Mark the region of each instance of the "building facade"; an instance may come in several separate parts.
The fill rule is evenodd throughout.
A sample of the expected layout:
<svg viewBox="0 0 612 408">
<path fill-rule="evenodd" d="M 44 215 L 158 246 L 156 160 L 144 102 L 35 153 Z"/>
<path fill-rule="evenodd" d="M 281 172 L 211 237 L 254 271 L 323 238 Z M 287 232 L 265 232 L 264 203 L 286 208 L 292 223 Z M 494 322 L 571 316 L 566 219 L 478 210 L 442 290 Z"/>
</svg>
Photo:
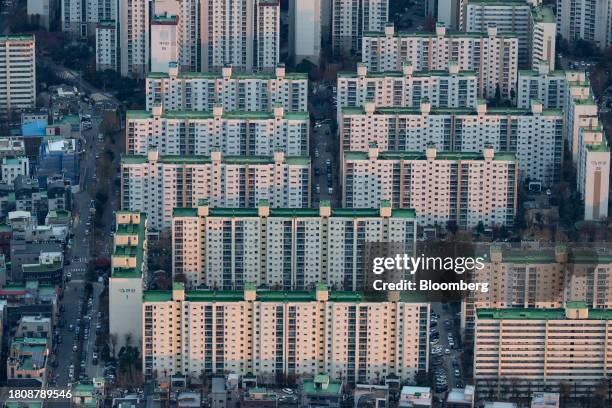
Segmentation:
<svg viewBox="0 0 612 408">
<path fill-rule="evenodd" d="M 322 7 L 321 0 L 290 0 L 289 3 L 289 56 L 295 64 L 299 64 L 304 59 L 308 60 L 318 66 L 320 56 L 322 39 L 321 18 Z"/>
<path fill-rule="evenodd" d="M 383 30 L 388 20 L 389 6 L 389 0 L 332 0 L 332 46 L 335 55 L 343 55 L 349 53 L 358 54 L 361 49 L 362 36 L 369 32 L 377 32 Z"/>
<path fill-rule="evenodd" d="M 475 71 L 479 78 L 479 97 L 492 98 L 499 93 L 500 97 L 509 99 L 514 91 L 518 70 L 518 40 L 516 36 L 498 34 L 496 27 L 489 27 L 483 32 L 448 32 L 443 24 L 437 24 L 435 33 L 396 33 L 393 25 L 387 25 L 383 31 L 367 33 L 363 38 L 362 60 L 370 72 L 395 71 L 401 70 L 404 61 L 411 63 L 415 71 L 448 70 L 451 61 L 456 62 L 460 71 Z"/>
<path fill-rule="evenodd" d="M 371 103 L 366 103 L 364 108 L 344 108 L 341 113 L 341 120 L 339 124 L 339 134 L 342 151 L 366 151 L 371 143 L 375 143 L 381 151 L 403 151 L 422 152 L 429 146 L 435 146 L 439 151 L 452 152 L 480 152 L 488 145 L 496 151 L 510 152 L 516 155 L 519 172 L 519 180 L 527 180 L 541 183 L 545 186 L 550 186 L 560 178 L 563 147 L 563 114 L 557 110 L 542 110 L 542 104 L 533 99 L 531 109 L 488 108 L 481 99 L 476 109 L 468 108 L 446 108 L 432 109 L 430 102 L 422 102 L 419 108 L 377 108 Z"/>
<path fill-rule="evenodd" d="M 257 290 L 251 284 L 243 291 L 187 291 L 176 282 L 172 292 L 145 292 L 143 306 L 143 368 L 146 378 L 168 379 L 171 374 L 178 373 L 197 380 L 203 372 L 209 375 L 229 372 L 244 375 L 251 372 L 267 383 L 283 383 L 287 377 L 310 377 L 326 371 L 332 379 L 342 379 L 349 383 L 367 383 L 377 381 L 392 374 L 404 381 L 412 381 L 417 372 L 428 370 L 428 346 L 427 342 L 429 307 L 428 303 L 410 303 L 402 300 L 386 301 L 372 301 L 358 292 L 331 292 L 322 284 L 313 292 L 298 291 L 288 292 Z"/>
<path fill-rule="evenodd" d="M 539 64 L 543 61 L 547 63 L 551 70 L 555 70 L 556 50 L 556 24 L 554 11 L 549 7 L 532 7 L 530 17 L 530 61 L 532 69 L 538 69 Z"/>
<path fill-rule="evenodd" d="M 125 211 L 117 211 L 116 216 L 116 230 L 114 236 L 114 247 L 111 262 L 111 275 L 109 279 L 109 334 L 115 337 L 117 350 L 128 344 L 138 347 L 142 345 L 142 305 L 143 287 L 147 281 L 147 222 L 145 213 Z"/>
<path fill-rule="evenodd" d="M 99 22 L 96 28 L 96 70 L 101 71 L 110 70 L 117 71 L 118 67 L 117 38 L 117 31 L 116 22 L 112 20 Z"/>
<path fill-rule="evenodd" d="M 150 33 L 151 49 L 150 62 L 150 72 L 164 72 L 168 70 L 170 63 L 174 63 L 179 60 L 179 37 L 177 16 L 162 15 L 154 15 L 151 22 Z"/>
<path fill-rule="evenodd" d="M 138 78 L 144 78 L 149 69 L 150 45 L 150 1 L 146 0 L 127 0 L 119 2 L 119 22 L 120 32 L 119 36 L 120 46 L 120 72 L 122 76 L 128 76 Z"/>
<path fill-rule="evenodd" d="M 447 71 L 415 71 L 413 66 L 408 63 L 404 63 L 401 71 L 383 72 L 369 72 L 366 64 L 358 63 L 357 72 L 339 72 L 337 82 L 337 98 L 339 115 L 343 107 L 362 107 L 369 101 L 380 107 L 418 107 L 426 98 L 433 107 L 468 107 L 473 108 L 477 106 L 478 88 L 478 78 L 475 72 L 471 71 L 460 72 L 457 63 L 450 62 Z"/>
<path fill-rule="evenodd" d="M 287 112 L 307 112 L 308 84 L 307 74 L 287 73 L 282 65 L 277 66 L 274 72 L 249 74 L 238 72 L 230 67 L 225 67 L 218 73 L 181 73 L 174 63 L 164 72 L 149 73 L 146 80 L 146 109 L 150 111 L 155 103 L 160 103 L 165 111 L 179 110 L 196 111 L 212 111 L 215 105 L 219 105 L 229 111 L 271 111 L 280 103 Z"/>
<path fill-rule="evenodd" d="M 184 276 L 188 288 L 195 288 L 201 285 L 222 289 L 243 289 L 245 282 L 288 290 L 302 290 L 312 288 L 321 281 L 338 290 L 363 290 L 364 286 L 366 262 L 366 243 L 393 242 L 402 247 L 404 253 L 411 253 L 416 241 L 416 219 L 414 211 L 409 209 L 393 209 L 385 202 L 380 209 L 332 209 L 328 202 L 323 202 L 319 209 L 272 209 L 265 203 L 260 203 L 259 207 L 241 211 L 235 209 L 200 207 L 174 210 L 172 222 L 173 240 L 173 272 Z"/>
<path fill-rule="evenodd" d="M 3 85 L 0 89 L 0 117 L 5 117 L 10 113 L 19 110 L 33 108 L 36 102 L 36 72 L 35 49 L 35 39 L 33 35 L 11 35 L 7 36 L 0 36 L 0 66 L 5 67 L 0 70 L 0 81 Z"/>
<path fill-rule="evenodd" d="M 608 255 L 598 254 L 594 248 L 572 248 L 562 245 L 523 249 L 491 245 L 488 249 L 484 269 L 473 271 L 470 279 L 475 282 L 490 282 L 488 293 L 470 292 L 462 304 L 461 326 L 465 335 L 463 340 L 473 341 L 476 310 L 491 308 L 499 309 L 560 308 L 568 301 L 584 301 L 589 307 L 599 309 L 612 307 L 612 258 Z"/>
<path fill-rule="evenodd" d="M 612 367 L 607 356 L 612 348 L 612 339 L 607 335 L 612 328 L 610 309 L 590 309 L 581 302 L 567 302 L 564 309 L 482 309 L 477 311 L 475 328 L 474 377 L 477 392 L 481 395 L 493 394 L 503 398 L 508 397 L 510 392 L 528 393 L 530 389 L 546 386 L 549 391 L 560 391 L 563 382 L 571 384 L 572 396 L 592 396 L 595 388 L 604 382 L 607 388 L 607 374 Z"/>
<path fill-rule="evenodd" d="M 557 32 L 565 39 L 569 41 L 577 39 L 581 39 L 595 42 L 602 50 L 612 45 L 612 4 L 606 0 L 557 0 L 557 11 L 556 15 L 557 23 Z"/>
<path fill-rule="evenodd" d="M 230 64 L 234 69 L 249 72 L 253 70 L 273 70 L 279 61 L 280 33 L 280 4 L 278 0 L 230 0 L 219 2 L 200 2 L 201 24 L 201 71 L 208 72 L 218 70 Z"/>
<path fill-rule="evenodd" d="M 389 200 L 394 208 L 413 208 L 416 212 L 418 224 L 424 226 L 445 226 L 450 222 L 460 227 L 472 228 L 481 223 L 485 225 L 513 225 L 516 212 L 518 164 L 513 154 L 495 154 L 493 148 L 485 148 L 482 153 L 455 153 L 439 152 L 432 147 L 423 152 L 382 152 L 374 145 L 367 151 L 344 153 L 342 177 L 343 206 L 347 208 L 370 208 L 379 205 L 382 200 Z"/>
<path fill-rule="evenodd" d="M 222 156 L 220 152 L 214 151 L 208 156 L 164 156 L 155 151 L 150 151 L 147 156 L 124 156 L 121 165 L 121 208 L 127 210 L 146 212 L 152 231 L 171 227 L 172 210 L 177 207 L 193 207 L 202 199 L 208 199 L 211 206 L 232 207 L 240 208 L 256 206 L 261 199 L 267 199 L 272 207 L 306 208 L 310 206 L 310 161 L 308 157 L 298 156 L 286 156 L 281 152 L 277 152 L 272 156 Z"/>
<path fill-rule="evenodd" d="M 281 106 L 274 108 L 273 112 L 227 112 L 218 106 L 209 111 L 177 111 L 163 112 L 162 106 L 154 106 L 152 112 L 142 111 L 128 111 L 126 115 L 126 153 L 132 155 L 146 155 L 149 150 L 156 148 L 163 155 L 209 155 L 214 150 L 220 150 L 224 155 L 245 156 L 271 156 L 277 151 L 281 151 L 290 156 L 307 156 L 309 151 L 308 147 L 309 135 L 309 118 L 307 112 L 285 112 Z"/>
</svg>

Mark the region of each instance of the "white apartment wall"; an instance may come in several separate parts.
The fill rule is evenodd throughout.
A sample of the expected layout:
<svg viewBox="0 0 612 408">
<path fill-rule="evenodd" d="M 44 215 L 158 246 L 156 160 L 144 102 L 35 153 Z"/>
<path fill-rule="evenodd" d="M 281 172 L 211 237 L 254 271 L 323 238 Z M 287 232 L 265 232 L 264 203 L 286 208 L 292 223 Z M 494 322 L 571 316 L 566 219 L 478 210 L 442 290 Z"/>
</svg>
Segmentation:
<svg viewBox="0 0 612 408">
<path fill-rule="evenodd" d="M 170 63 L 178 61 L 179 48 L 177 26 L 176 24 L 160 24 L 153 22 L 150 27 L 151 31 L 151 51 L 150 70 L 153 72 L 162 72 L 167 71 Z"/>
<path fill-rule="evenodd" d="M 305 58 L 318 66 L 320 56 L 322 35 L 321 23 L 322 25 L 321 16 L 322 12 L 321 5 L 322 0 L 290 0 L 289 3 L 289 54 L 297 65 Z"/>
</svg>

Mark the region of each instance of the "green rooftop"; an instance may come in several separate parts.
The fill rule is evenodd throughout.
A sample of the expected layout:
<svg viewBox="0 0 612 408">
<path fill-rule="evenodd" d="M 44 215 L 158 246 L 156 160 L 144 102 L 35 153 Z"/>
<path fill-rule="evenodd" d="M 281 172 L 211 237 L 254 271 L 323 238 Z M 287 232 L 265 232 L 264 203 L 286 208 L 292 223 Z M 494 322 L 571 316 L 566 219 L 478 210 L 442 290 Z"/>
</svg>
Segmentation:
<svg viewBox="0 0 612 408">
<path fill-rule="evenodd" d="M 384 151 L 378 153 L 378 160 L 426 160 L 426 156 L 425 152 L 393 151 Z M 480 152 L 456 152 L 438 151 L 436 155 L 436 160 L 464 161 L 471 160 L 484 160 L 483 154 Z M 344 156 L 346 160 L 369 160 L 368 152 L 352 151 L 344 152 Z M 509 161 L 513 161 L 516 159 L 514 153 L 504 152 L 496 152 L 494 156 L 494 160 Z"/>
<path fill-rule="evenodd" d="M 24 273 L 40 273 L 51 272 L 56 271 L 63 268 L 63 263 L 59 261 L 55 261 L 55 262 L 47 264 L 37 264 L 23 265 L 22 268 Z"/>
<path fill-rule="evenodd" d="M 232 165 L 263 165 L 274 164 L 274 156 L 242 156 L 222 155 L 221 158 L 222 163 Z M 159 163 L 180 165 L 187 164 L 208 164 L 212 163 L 210 156 L 180 156 L 160 155 L 158 159 Z M 122 155 L 122 164 L 143 164 L 148 163 L 148 157 L 144 155 Z M 311 159 L 307 156 L 284 156 L 285 163 L 289 165 L 308 165 Z"/>
<path fill-rule="evenodd" d="M 538 22 L 547 23 L 555 23 L 556 19 L 553 10 L 549 7 L 534 7 L 531 11 L 534 20 Z"/>
<path fill-rule="evenodd" d="M 325 375 L 318 375 L 312 380 L 304 380 L 303 385 L 303 393 L 311 395 L 322 395 L 336 396 L 340 397 L 342 389 L 342 384 L 343 383 L 329 380 L 329 376 Z M 327 386 L 324 390 L 321 386 L 321 384 L 327 384 Z M 323 377 L 327 377 L 326 379 Z"/>
<path fill-rule="evenodd" d="M 320 209 L 316 208 L 269 208 L 269 217 L 305 218 L 308 217 L 320 217 Z M 331 217 L 356 218 L 375 218 L 380 217 L 380 209 L 374 208 L 331 208 Z M 259 212 L 258 208 L 229 208 L 209 207 L 208 217 L 226 217 L 230 218 L 239 217 L 259 217 Z M 173 217 L 197 217 L 197 207 L 192 208 L 173 208 Z M 416 213 L 414 209 L 392 209 L 392 217 L 397 218 L 416 218 Z"/>
<path fill-rule="evenodd" d="M 565 309 L 560 308 L 556 309 L 521 308 L 509 308 L 507 309 L 477 309 L 477 313 L 478 319 L 509 320 L 573 320 L 566 317 Z M 589 309 L 587 320 L 612 320 L 612 309 Z"/>
<path fill-rule="evenodd" d="M 256 300 L 260 302 L 289 303 L 287 302 L 316 302 L 316 290 L 327 290 L 326 286 L 317 286 L 317 289 L 313 291 L 291 291 L 262 289 L 256 290 Z M 238 290 L 186 290 L 185 295 L 186 301 L 203 302 L 239 302 L 244 301 L 244 291 Z M 373 294 L 349 291 L 328 291 L 329 301 L 340 303 L 352 303 L 371 302 L 375 303 L 387 301 L 385 293 L 379 293 Z M 172 291 L 164 291 L 150 290 L 143 293 L 143 300 L 146 302 L 165 302 L 172 301 Z M 408 303 L 419 303 L 427 301 L 422 297 L 411 293 L 401 297 L 401 301 Z M 253 290 L 253 285 L 245 285 L 246 290 Z"/>
</svg>

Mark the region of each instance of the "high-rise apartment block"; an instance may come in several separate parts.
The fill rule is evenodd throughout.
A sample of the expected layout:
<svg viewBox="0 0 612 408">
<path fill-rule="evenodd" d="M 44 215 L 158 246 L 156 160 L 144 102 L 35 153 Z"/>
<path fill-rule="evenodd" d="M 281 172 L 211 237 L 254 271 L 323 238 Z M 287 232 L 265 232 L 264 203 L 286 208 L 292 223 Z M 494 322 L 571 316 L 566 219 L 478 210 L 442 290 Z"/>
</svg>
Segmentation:
<svg viewBox="0 0 612 408">
<path fill-rule="evenodd" d="M 175 277 L 182 274 L 188 287 L 193 288 L 203 285 L 218 289 L 243 289 L 245 282 L 288 290 L 302 290 L 315 287 L 318 282 L 323 282 L 338 290 L 363 290 L 365 278 L 367 243 L 392 242 L 404 253 L 411 253 L 416 243 L 416 213 L 410 209 L 391 209 L 390 204 L 383 202 L 380 209 L 331 209 L 329 202 L 324 201 L 318 209 L 271 209 L 266 202 L 261 202 L 258 208 L 238 210 L 230 208 L 214 208 L 204 205 L 194 208 L 178 208 L 174 210 L 172 222 L 173 250 L 173 269 Z"/>
<path fill-rule="evenodd" d="M 218 73 L 181 73 L 175 63 L 171 64 L 167 71 L 151 73 L 146 78 L 146 109 L 150 111 L 154 105 L 160 103 L 165 111 L 179 110 L 196 111 L 212 111 L 214 106 L 219 105 L 229 111 L 271 111 L 280 103 L 287 112 L 307 112 L 308 82 L 307 75 L 299 73 L 287 73 L 282 65 L 277 67 L 271 72 L 250 74 L 238 72 L 230 67 L 225 67 Z"/>
<path fill-rule="evenodd" d="M 524 108 L 533 98 L 540 98 L 549 108 L 561 108 L 564 115 L 564 140 L 571 153 L 572 160 L 578 171 L 577 188 L 584 202 L 585 211 L 584 216 L 586 220 L 597 220 L 607 217 L 608 211 L 609 185 L 608 180 L 610 156 L 608 144 L 602 128 L 598 118 L 598 108 L 593 96 L 593 92 L 585 72 L 573 71 L 550 71 L 546 63 L 541 63 L 537 71 L 521 71 L 518 81 L 517 105 Z"/>
<path fill-rule="evenodd" d="M 383 30 L 388 20 L 389 4 L 389 0 L 332 0 L 332 46 L 335 54 L 340 55 L 348 53 L 358 54 L 361 50 L 361 46 L 362 36 L 366 36 L 368 32 L 378 32 Z"/>
<path fill-rule="evenodd" d="M 518 163 L 514 155 L 506 153 L 495 153 L 492 148 L 485 148 L 482 153 L 459 153 L 439 152 L 433 147 L 427 148 L 425 152 L 382 152 L 373 144 L 368 151 L 344 152 L 342 178 L 343 206 L 349 208 L 369 208 L 377 206 L 384 200 L 389 200 L 394 208 L 413 208 L 416 212 L 418 224 L 423 226 L 446 225 L 450 222 L 460 227 L 471 228 L 481 223 L 485 225 L 513 225 L 516 212 L 517 198 Z"/>
<path fill-rule="evenodd" d="M 128 111 L 126 117 L 126 153 L 132 155 L 146 155 L 148 151 L 155 148 L 163 155 L 209 155 L 215 149 L 226 155 L 245 156 L 268 156 L 283 150 L 287 155 L 294 156 L 308 155 L 309 131 L 309 118 L 307 112 L 285 112 L 282 106 L 275 107 L 272 112 L 225 111 L 221 106 L 213 107 L 212 111 L 175 111 L 163 112 L 162 106 L 154 106 L 151 112 L 145 111 Z"/>
<path fill-rule="evenodd" d="M 279 61 L 280 33 L 280 0 L 229 0 L 227 1 L 204 1 L 200 3 L 201 19 L 200 23 L 201 53 L 201 70 L 205 72 L 219 70 L 226 65 L 230 65 L 236 69 L 243 71 L 262 70 L 273 70 Z"/>
<path fill-rule="evenodd" d="M 95 35 L 95 29 L 98 23 L 110 20 L 117 21 L 117 6 L 118 2 L 115 0 L 60 0 L 61 14 L 61 30 L 73 36 L 83 38 Z"/>
<path fill-rule="evenodd" d="M 289 0 L 289 38 L 288 42 L 289 52 L 289 56 L 296 65 L 305 59 L 317 65 L 318 65 L 321 51 L 322 33 L 321 22 L 322 4 L 326 0 Z"/>
<path fill-rule="evenodd" d="M 530 60 L 532 69 L 537 69 L 541 61 L 545 61 L 553 71 L 555 69 L 556 51 L 556 26 L 555 15 L 553 11 L 550 7 L 534 7 L 531 9 L 530 20 Z"/>
<path fill-rule="evenodd" d="M 612 3 L 608 0 L 557 0 L 556 18 L 557 20 L 557 32 L 565 39 L 569 41 L 577 39 L 582 39 L 595 42 L 602 50 L 612 45 Z"/>
<path fill-rule="evenodd" d="M 240 208 L 257 206 L 260 200 L 267 199 L 272 207 L 304 208 L 310 206 L 310 161 L 308 157 L 300 156 L 286 156 L 281 152 L 277 152 L 272 156 L 222 156 L 220 152 L 214 151 L 208 156 L 164 156 L 155 151 L 150 151 L 147 156 L 124 156 L 121 165 L 121 207 L 126 210 L 146 212 L 152 231 L 171 227 L 172 210 L 177 207 L 194 207 L 201 199 L 208 199 L 211 206 Z"/>
<path fill-rule="evenodd" d="M 516 35 L 518 39 L 518 62 L 520 66 L 525 67 L 529 66 L 536 67 L 540 60 L 547 61 L 553 69 L 555 61 L 556 22 L 553 10 L 549 7 L 532 4 L 532 1 L 520 0 L 471 0 L 465 4 L 465 15 L 464 30 L 468 32 L 481 32 L 486 31 L 488 27 L 495 26 L 500 34 Z"/>
<path fill-rule="evenodd" d="M 177 16 L 164 14 L 162 15 L 153 15 L 150 28 L 150 48 L 151 52 L 150 59 L 150 71 L 155 72 L 165 72 L 169 69 L 170 63 L 174 64 L 179 58 L 179 37 Z"/>
<path fill-rule="evenodd" d="M 545 186 L 550 186 L 560 177 L 563 146 L 563 116 L 560 110 L 544 110 L 541 103 L 535 100 L 531 101 L 531 109 L 487 108 L 485 102 L 480 100 L 476 108 L 443 108 L 433 109 L 426 99 L 418 108 L 375 108 L 374 104 L 369 102 L 362 108 L 342 108 L 339 126 L 339 134 L 342 151 L 366 151 L 371 143 L 375 143 L 381 151 L 422 152 L 429 146 L 435 146 L 439 151 L 452 152 L 480 152 L 489 145 L 496 151 L 510 152 L 516 155 L 519 172 L 519 180 L 528 179 L 532 182 L 538 182 Z"/>
<path fill-rule="evenodd" d="M 363 38 L 362 60 L 370 72 L 389 71 L 401 71 L 404 61 L 411 63 L 415 71 L 448 70 L 451 62 L 456 62 L 460 71 L 475 71 L 479 79 L 478 88 L 480 97 L 492 98 L 498 94 L 504 98 L 509 98 L 514 90 L 518 71 L 518 37 L 511 35 L 499 35 L 496 27 L 488 27 L 485 32 L 448 32 L 443 24 L 437 24 L 435 33 L 396 33 L 393 25 L 386 25 L 384 32 L 369 32 Z"/>
<path fill-rule="evenodd" d="M 150 36 L 150 2 L 147 0 L 126 0 L 119 2 L 120 50 L 120 71 L 122 76 L 128 76 L 141 78 L 145 76 L 149 69 L 150 47 L 149 34 Z"/>
<path fill-rule="evenodd" d="M 112 20 L 102 21 L 96 26 L 96 70 L 100 71 L 111 70 L 116 71 L 118 67 L 117 36 L 117 31 L 116 22 Z"/>
<path fill-rule="evenodd" d="M 144 293 L 143 312 L 143 370 L 146 378 L 168 379 L 171 375 L 180 374 L 198 382 L 202 374 L 211 375 L 229 372 L 243 375 L 252 372 L 268 384 L 284 378 L 313 376 L 325 371 L 333 378 L 341 378 L 351 384 L 376 382 L 388 376 L 412 382 L 417 372 L 425 372 L 428 368 L 428 350 L 429 304 L 401 300 L 373 301 L 358 292 L 332 292 L 320 284 L 313 292 L 256 290 L 254 285 L 247 285 L 244 291 L 185 290 L 181 284 L 175 283 L 172 292 L 148 291 Z"/>
<path fill-rule="evenodd" d="M 551 391 L 561 391 L 564 383 L 570 384 L 572 395 L 579 396 L 592 396 L 595 388 L 604 382 L 607 388 L 607 374 L 612 368 L 612 363 L 607 357 L 612 351 L 612 340 L 608 334 L 612 329 L 612 314 L 610 309 L 590 309 L 582 302 L 567 302 L 564 309 L 481 309 L 476 312 L 474 359 L 474 378 L 477 391 L 481 396 L 496 394 L 505 399 L 516 393 L 527 395 L 531 390 L 544 387 Z"/>
<path fill-rule="evenodd" d="M 147 280 L 147 225 L 146 214 L 137 212 L 125 211 L 117 211 L 116 216 L 116 230 L 114 234 L 114 248 L 111 260 L 111 275 L 109 279 L 109 334 L 116 337 L 118 349 L 128 344 L 140 346 L 142 339 L 142 304 L 143 288 Z"/>
<path fill-rule="evenodd" d="M 0 116 L 5 116 L 11 112 L 24 109 L 33 108 L 36 102 L 36 72 L 35 49 L 35 39 L 33 35 L 10 35 L 8 36 L 0 36 L 0 66 L 3 67 L 0 71 Z"/>
<path fill-rule="evenodd" d="M 468 107 L 473 108 L 477 106 L 478 88 L 478 77 L 474 71 L 460 71 L 456 63 L 450 62 L 446 71 L 415 71 L 413 66 L 409 62 L 404 62 L 401 71 L 377 72 L 370 72 L 365 64 L 358 63 L 357 72 L 338 72 L 337 91 L 338 111 L 345 107 L 362 107 L 367 102 L 372 102 L 381 107 L 419 107 L 423 100 L 427 99 L 432 107 Z"/>
<path fill-rule="evenodd" d="M 462 304 L 461 325 L 465 335 L 464 339 L 473 340 L 476 309 L 491 308 L 560 308 L 568 301 L 584 301 L 590 307 L 599 309 L 612 307 L 612 256 L 599 252 L 594 248 L 569 248 L 563 244 L 553 247 L 540 247 L 528 249 L 521 249 L 492 245 L 484 255 L 485 262 L 483 269 L 473 271 L 470 280 L 477 282 L 489 282 L 489 292 L 470 292 Z"/>
</svg>

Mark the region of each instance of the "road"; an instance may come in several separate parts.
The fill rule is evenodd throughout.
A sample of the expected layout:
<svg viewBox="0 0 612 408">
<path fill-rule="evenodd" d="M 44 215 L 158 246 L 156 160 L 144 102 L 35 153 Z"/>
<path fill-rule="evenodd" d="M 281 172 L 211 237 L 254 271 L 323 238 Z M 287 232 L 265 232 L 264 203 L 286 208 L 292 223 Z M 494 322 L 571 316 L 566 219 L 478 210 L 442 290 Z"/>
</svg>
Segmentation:
<svg viewBox="0 0 612 408">
<path fill-rule="evenodd" d="M 80 190 L 74 197 L 73 243 L 71 248 L 67 250 L 66 255 L 71 262 L 65 269 L 65 275 L 71 274 L 71 280 L 66 282 L 62 304 L 63 308 L 62 317 L 65 322 L 64 327 L 60 329 L 61 344 L 56 355 L 57 366 L 55 370 L 56 386 L 60 387 L 65 386 L 73 381 L 68 377 L 71 363 L 77 371 L 83 359 L 86 363 L 86 372 L 89 378 L 100 375 L 103 367 L 93 365 L 91 361 L 93 349 L 95 342 L 95 329 L 97 321 L 98 297 L 104 286 L 97 282 L 93 284 L 93 304 L 87 307 L 87 313 L 83 316 L 82 311 L 87 302 L 84 297 L 85 293 L 86 275 L 88 262 L 92 257 L 92 223 L 90 219 L 90 202 L 92 198 L 94 182 L 92 178 L 95 173 L 96 161 L 95 157 L 103 147 L 97 140 L 98 128 L 102 119 L 94 113 L 92 117 L 92 129 L 83 131 L 81 141 L 82 146 Z M 85 104 L 81 104 L 82 113 L 91 113 L 90 108 Z M 78 321 L 80 325 L 80 334 L 77 341 L 75 337 L 75 330 Z M 87 341 L 83 341 L 85 326 L 89 331 L 89 337 Z M 90 316 L 91 321 L 86 320 L 85 316 Z M 77 351 L 72 350 L 76 343 Z"/>
<path fill-rule="evenodd" d="M 339 188 L 339 168 L 338 157 L 334 157 L 333 152 L 333 145 L 336 141 L 337 136 L 332 134 L 329 123 L 324 123 L 319 127 L 313 127 L 311 132 L 312 182 L 312 206 L 317 207 L 321 200 L 331 200 L 332 207 L 339 207 L 341 204 L 341 194 Z M 326 160 L 331 161 L 332 177 L 332 185 L 328 183 Z M 328 194 L 330 186 L 332 189 L 332 194 Z M 319 186 L 319 191 L 317 194 L 317 186 Z"/>
<path fill-rule="evenodd" d="M 444 307 L 440 302 L 431 302 L 431 311 L 437 313 L 439 316 L 437 328 L 439 332 L 439 343 L 442 347 L 443 352 L 442 357 L 443 362 L 440 366 L 445 370 L 448 383 L 448 391 L 460 384 L 462 388 L 465 383 L 462 378 L 463 372 L 461 365 L 461 352 L 458 346 L 459 333 L 454 323 L 453 309 L 449 307 Z M 455 342 L 455 348 L 449 346 L 448 334 L 451 333 Z M 454 376 L 455 367 L 459 367 L 460 377 Z M 445 321 L 450 321 L 450 328 L 446 327 Z M 430 367 L 431 371 L 435 372 L 437 367 Z M 443 353 L 447 348 L 450 352 L 450 354 Z M 454 360 L 458 366 L 453 365 Z M 429 361 L 433 361 L 433 357 Z M 434 380 L 435 383 L 435 375 Z"/>
</svg>

